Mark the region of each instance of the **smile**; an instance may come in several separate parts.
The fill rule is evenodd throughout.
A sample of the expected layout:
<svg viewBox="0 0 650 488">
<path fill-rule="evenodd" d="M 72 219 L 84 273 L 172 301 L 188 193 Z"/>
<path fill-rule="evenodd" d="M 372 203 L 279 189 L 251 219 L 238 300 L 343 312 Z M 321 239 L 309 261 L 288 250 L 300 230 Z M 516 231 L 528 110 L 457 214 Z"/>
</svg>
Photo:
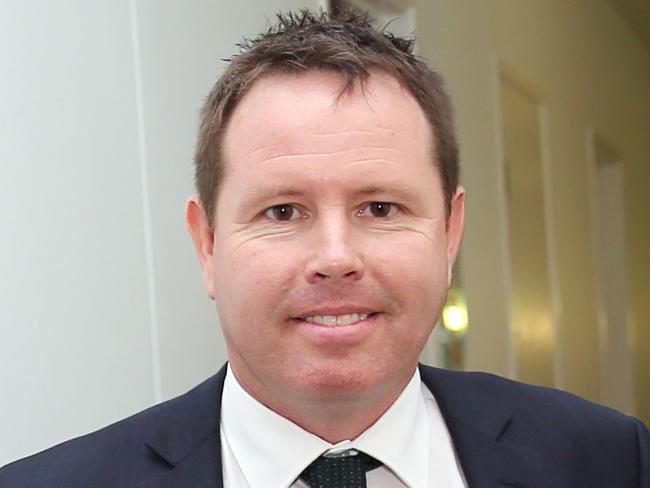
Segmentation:
<svg viewBox="0 0 650 488">
<path fill-rule="evenodd" d="M 303 318 L 307 322 L 328 326 L 343 326 L 352 325 L 363 320 L 367 319 L 369 315 L 364 313 L 351 313 L 353 314 L 337 315 L 317 315 Z"/>
</svg>

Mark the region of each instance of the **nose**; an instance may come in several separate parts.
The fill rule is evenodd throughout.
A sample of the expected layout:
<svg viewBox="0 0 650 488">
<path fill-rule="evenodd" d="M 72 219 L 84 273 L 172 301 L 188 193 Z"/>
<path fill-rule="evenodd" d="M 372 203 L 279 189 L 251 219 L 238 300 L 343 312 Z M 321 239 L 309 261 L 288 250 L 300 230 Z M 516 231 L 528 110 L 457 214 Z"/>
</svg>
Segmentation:
<svg viewBox="0 0 650 488">
<path fill-rule="evenodd" d="M 335 282 L 345 280 L 353 281 L 361 279 L 364 273 L 364 260 L 355 246 L 353 232 L 349 224 L 342 219 L 331 219 L 312 228 L 313 234 L 310 244 L 312 248 L 309 259 L 305 268 L 305 274 L 308 282 L 314 284 L 324 282 Z"/>
</svg>

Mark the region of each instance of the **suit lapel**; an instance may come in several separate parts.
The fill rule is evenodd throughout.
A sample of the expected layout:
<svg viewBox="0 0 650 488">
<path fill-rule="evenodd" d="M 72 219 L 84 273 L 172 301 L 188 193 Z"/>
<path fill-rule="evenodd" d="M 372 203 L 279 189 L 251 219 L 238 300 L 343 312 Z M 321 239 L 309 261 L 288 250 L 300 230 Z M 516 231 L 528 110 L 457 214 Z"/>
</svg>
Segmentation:
<svg viewBox="0 0 650 488">
<path fill-rule="evenodd" d="M 535 454 L 524 449 L 508 445 L 486 434 L 471 423 L 467 423 L 460 419 L 450 416 L 446 421 L 465 476 L 469 487 L 493 487 L 498 486 L 522 488 L 535 486 L 532 480 L 536 479 L 535 472 Z"/>
<path fill-rule="evenodd" d="M 469 375 L 420 366 L 421 379 L 433 393 L 440 408 L 450 434 L 469 487 L 476 488 L 499 486 L 521 488 L 536 486 L 533 480 L 540 480 L 536 453 L 529 449 L 509 444 L 504 440 L 515 419 L 510 406 L 485 390 L 468 383 Z M 223 488 L 220 435 L 221 396 L 226 370 L 225 365 L 217 375 L 193 392 L 195 399 L 179 405 L 172 418 L 162 422 L 160 428 L 147 440 L 147 444 L 153 453 L 165 462 L 167 469 L 163 474 L 133 488 Z"/>
<path fill-rule="evenodd" d="M 538 471 L 537 454 L 529 449 L 519 446 L 509 444 L 504 440 L 515 419 L 511 407 L 478 386 L 466 384 L 469 375 L 420 366 L 421 379 L 432 392 L 440 408 L 450 434 L 464 474 L 469 487 L 473 488 L 502 486 L 522 488 L 535 486 L 534 480 L 540 479 Z"/>
<path fill-rule="evenodd" d="M 220 434 L 220 421 L 221 397 L 226 371 L 225 365 L 212 379 L 199 387 L 199 391 L 193 392 L 195 398 L 179 406 L 172 418 L 162 422 L 160 428 L 145 441 L 150 450 L 165 462 L 167 469 L 162 475 L 133 488 L 223 488 Z"/>
<path fill-rule="evenodd" d="M 221 460 L 219 445 L 219 433 L 216 432 L 206 440 L 184 459 L 160 477 L 139 486 L 138 488 L 223 488 Z"/>
</svg>

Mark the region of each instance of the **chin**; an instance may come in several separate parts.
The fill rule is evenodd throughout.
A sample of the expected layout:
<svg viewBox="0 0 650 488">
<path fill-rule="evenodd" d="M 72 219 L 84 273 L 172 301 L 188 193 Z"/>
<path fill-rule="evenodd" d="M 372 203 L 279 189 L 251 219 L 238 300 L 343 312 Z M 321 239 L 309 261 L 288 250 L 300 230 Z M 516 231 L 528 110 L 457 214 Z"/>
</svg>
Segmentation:
<svg viewBox="0 0 650 488">
<path fill-rule="evenodd" d="M 301 372 L 300 376 L 294 379 L 299 388 L 304 394 L 315 397 L 344 398 L 357 397 L 364 394 L 371 394 L 388 386 L 391 382 L 392 376 L 390 371 L 374 368 L 369 368 L 360 366 L 346 365 L 340 361 L 336 364 L 327 364 L 319 365 L 311 364 Z"/>
</svg>

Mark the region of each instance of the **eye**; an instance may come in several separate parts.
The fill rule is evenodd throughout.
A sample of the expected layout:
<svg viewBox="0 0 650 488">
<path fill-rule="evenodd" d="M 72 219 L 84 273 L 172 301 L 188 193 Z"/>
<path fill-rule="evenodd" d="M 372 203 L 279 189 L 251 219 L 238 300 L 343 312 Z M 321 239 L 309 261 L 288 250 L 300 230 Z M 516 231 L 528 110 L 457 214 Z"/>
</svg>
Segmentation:
<svg viewBox="0 0 650 488">
<path fill-rule="evenodd" d="M 280 204 L 271 207 L 267 209 L 264 213 L 265 216 L 270 219 L 276 221 L 287 221 L 294 220 L 301 217 L 299 210 L 293 205 L 289 204 Z"/>
<path fill-rule="evenodd" d="M 376 218 L 385 218 L 393 216 L 398 210 L 398 205 L 388 202 L 371 202 L 362 209 L 360 213 L 364 216 L 370 216 Z"/>
</svg>

